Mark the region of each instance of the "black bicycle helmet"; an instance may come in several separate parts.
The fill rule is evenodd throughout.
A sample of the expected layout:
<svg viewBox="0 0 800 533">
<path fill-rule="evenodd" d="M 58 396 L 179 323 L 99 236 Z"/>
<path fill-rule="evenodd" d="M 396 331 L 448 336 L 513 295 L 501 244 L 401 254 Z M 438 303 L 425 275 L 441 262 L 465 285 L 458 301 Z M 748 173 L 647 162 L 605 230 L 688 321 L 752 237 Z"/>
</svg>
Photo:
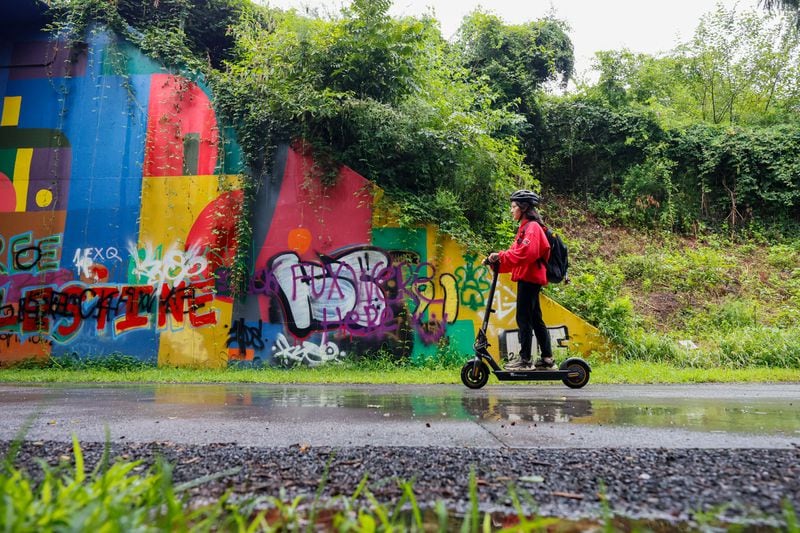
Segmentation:
<svg viewBox="0 0 800 533">
<path fill-rule="evenodd" d="M 535 192 L 525 189 L 514 191 L 514 193 L 510 196 L 510 201 L 515 202 L 522 202 L 527 203 L 534 207 L 538 206 L 540 202 L 540 198 Z"/>
</svg>

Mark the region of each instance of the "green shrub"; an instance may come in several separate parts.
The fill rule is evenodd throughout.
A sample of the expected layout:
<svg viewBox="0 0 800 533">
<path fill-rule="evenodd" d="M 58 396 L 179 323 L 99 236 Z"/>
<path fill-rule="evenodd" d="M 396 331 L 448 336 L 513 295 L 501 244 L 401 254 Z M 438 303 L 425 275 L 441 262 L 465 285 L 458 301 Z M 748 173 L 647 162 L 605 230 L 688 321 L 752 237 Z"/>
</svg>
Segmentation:
<svg viewBox="0 0 800 533">
<path fill-rule="evenodd" d="M 654 283 L 661 284 L 667 282 L 667 274 L 664 267 L 662 256 L 656 253 L 645 253 L 641 255 L 627 255 L 619 258 L 619 267 L 627 280 L 634 280 L 638 281 L 650 288 Z"/>
<path fill-rule="evenodd" d="M 768 249 L 766 261 L 768 265 L 776 269 L 792 271 L 797 268 L 800 263 L 800 243 L 795 243 L 791 245 L 785 244 L 777 244 L 773 245 Z"/>
<path fill-rule="evenodd" d="M 739 329 L 754 327 L 759 324 L 758 315 L 758 307 L 756 303 L 750 300 L 728 299 L 718 304 L 710 303 L 702 309 L 692 313 L 691 317 L 686 321 L 688 330 L 704 337 L 714 336 L 722 332 L 728 332 Z"/>
<path fill-rule="evenodd" d="M 796 327 L 784 329 L 761 327 L 748 327 L 732 331 L 718 338 L 716 349 L 711 350 L 710 355 L 716 365 L 733 368 L 743 368 L 749 366 L 762 366 L 786 368 L 800 368 L 800 329 Z"/>
<path fill-rule="evenodd" d="M 716 294 L 737 281 L 734 262 L 725 254 L 713 248 L 683 249 L 675 252 L 665 251 L 659 252 L 648 250 L 642 255 L 628 255 L 620 259 L 620 267 L 627 280 L 639 280 L 644 288 L 659 287 L 680 292 L 704 292 Z"/>
<path fill-rule="evenodd" d="M 680 350 L 678 346 L 675 342 L 661 334 L 639 330 L 631 330 L 621 344 L 621 359 L 626 360 L 631 360 L 675 364 L 682 366 L 686 363 L 686 359 L 680 355 Z"/>
<path fill-rule="evenodd" d="M 597 261 L 591 267 L 592 273 L 583 273 L 572 278 L 571 283 L 549 286 L 547 292 L 557 301 L 595 326 L 614 343 L 618 343 L 625 339 L 627 333 L 633 322 L 633 306 L 629 298 L 621 295 L 622 274 L 616 269 Z"/>
</svg>

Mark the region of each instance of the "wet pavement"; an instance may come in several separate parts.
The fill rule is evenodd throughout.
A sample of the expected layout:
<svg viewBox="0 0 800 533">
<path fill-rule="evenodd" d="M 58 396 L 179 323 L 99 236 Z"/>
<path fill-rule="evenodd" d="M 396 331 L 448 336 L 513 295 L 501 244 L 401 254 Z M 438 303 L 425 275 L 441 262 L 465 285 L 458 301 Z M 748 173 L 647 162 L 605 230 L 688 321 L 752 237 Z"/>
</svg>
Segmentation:
<svg viewBox="0 0 800 533">
<path fill-rule="evenodd" d="M 559 386 L 492 386 L 474 392 L 459 385 L 422 386 L 213 384 L 75 385 L 34 385 L 0 384 L 0 440 L 11 440 L 28 421 L 27 440 L 69 441 L 74 433 L 83 442 L 103 442 L 107 427 L 112 442 L 166 442 L 196 444 L 234 443 L 241 446 L 276 447 L 296 445 L 343 447 L 378 446 L 501 448 L 772 448 L 795 449 L 800 446 L 800 384 L 738 384 L 604 386 L 594 385 L 576 391 Z"/>
</svg>

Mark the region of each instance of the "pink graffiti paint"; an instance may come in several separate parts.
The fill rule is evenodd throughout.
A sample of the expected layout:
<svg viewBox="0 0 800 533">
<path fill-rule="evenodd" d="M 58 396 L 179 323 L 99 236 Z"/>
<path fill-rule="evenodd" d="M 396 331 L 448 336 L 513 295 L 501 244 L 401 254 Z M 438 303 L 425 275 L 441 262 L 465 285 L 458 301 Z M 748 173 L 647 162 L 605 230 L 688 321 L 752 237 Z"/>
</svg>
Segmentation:
<svg viewBox="0 0 800 533">
<path fill-rule="evenodd" d="M 370 242 L 373 200 L 370 182 L 346 166 L 341 166 L 334 185 L 326 186 L 317 179 L 308 179 L 317 171 L 311 152 L 300 153 L 297 149 L 289 148 L 280 190 L 268 231 L 263 241 L 253 243 L 256 256 L 256 269 L 264 268 L 271 258 L 287 250 L 287 246 L 302 260 L 316 260 L 319 256 L 353 244 Z M 265 318 L 269 316 L 270 297 L 260 296 L 259 301 L 260 315 Z"/>
<path fill-rule="evenodd" d="M 0 212 L 14 212 L 16 209 L 16 192 L 12 182 L 4 173 L 0 172 Z"/>
<path fill-rule="evenodd" d="M 268 234 L 263 243 L 254 243 L 258 250 L 257 265 L 265 265 L 270 258 L 286 250 L 290 237 L 295 241 L 298 228 L 304 228 L 311 239 L 305 250 L 295 250 L 302 260 L 315 260 L 319 254 L 324 254 L 353 244 L 370 242 L 373 199 L 369 187 L 369 182 L 345 165 L 341 167 L 335 185 L 326 187 L 317 180 L 307 179 L 314 166 L 311 155 L 302 155 L 293 149 L 289 149 L 281 189 Z"/>
<path fill-rule="evenodd" d="M 237 243 L 236 236 L 236 222 L 240 216 L 244 195 L 241 189 L 222 193 L 208 204 L 199 214 L 187 236 L 185 250 L 196 249 L 204 250 L 210 272 L 214 272 L 220 267 L 232 264 L 236 254 Z"/>
</svg>

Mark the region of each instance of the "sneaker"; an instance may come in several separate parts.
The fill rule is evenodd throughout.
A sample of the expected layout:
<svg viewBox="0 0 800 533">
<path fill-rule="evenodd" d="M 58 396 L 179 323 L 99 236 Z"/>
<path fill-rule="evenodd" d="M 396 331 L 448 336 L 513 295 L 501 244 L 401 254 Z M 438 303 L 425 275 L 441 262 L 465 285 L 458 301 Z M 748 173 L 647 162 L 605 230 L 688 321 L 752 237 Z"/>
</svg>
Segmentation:
<svg viewBox="0 0 800 533">
<path fill-rule="evenodd" d="M 511 370 L 509 371 L 518 370 L 526 370 L 531 368 L 531 362 L 522 360 L 518 358 L 508 362 L 504 367 L 505 370 Z"/>
<path fill-rule="evenodd" d="M 548 370 L 555 369 L 556 367 L 553 357 L 546 357 L 544 358 L 538 358 L 535 363 L 535 368 L 542 370 Z"/>
</svg>

